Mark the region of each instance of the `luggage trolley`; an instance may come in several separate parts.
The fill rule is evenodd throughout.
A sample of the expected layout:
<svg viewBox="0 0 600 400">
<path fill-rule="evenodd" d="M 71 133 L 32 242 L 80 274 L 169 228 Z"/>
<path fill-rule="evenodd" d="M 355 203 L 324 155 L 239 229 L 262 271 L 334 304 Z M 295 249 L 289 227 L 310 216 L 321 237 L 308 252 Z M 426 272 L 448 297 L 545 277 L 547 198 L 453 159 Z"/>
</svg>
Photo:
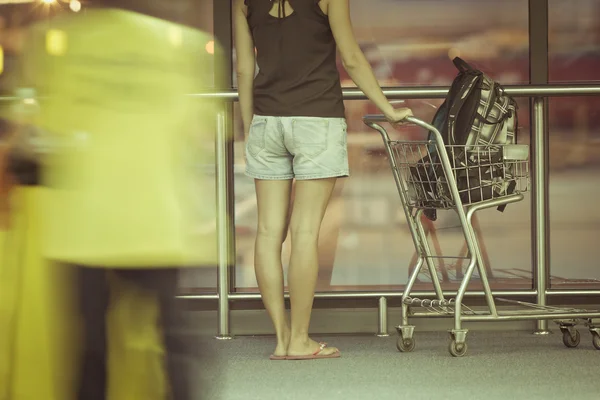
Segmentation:
<svg viewBox="0 0 600 400">
<path fill-rule="evenodd" d="M 406 121 L 433 133 L 433 139 L 420 141 L 410 140 L 391 140 L 387 132 L 379 123 L 387 122 L 382 115 L 368 115 L 363 118 L 364 123 L 381 134 L 389 159 L 394 177 L 418 257 L 418 262 L 410 276 L 409 281 L 402 297 L 402 323 L 397 328 L 399 335 L 397 347 L 400 352 L 411 352 L 415 347 L 414 332 L 415 326 L 409 324 L 409 317 L 454 317 L 454 328 L 450 332 L 449 352 L 456 357 L 463 357 L 467 351 L 466 337 L 468 332 L 462 325 L 466 321 L 554 320 L 562 330 L 564 346 L 572 348 L 580 344 L 580 335 L 575 326 L 582 323 L 588 328 L 593 338 L 593 346 L 600 351 L 600 326 L 594 325 L 593 319 L 600 318 L 600 311 L 553 307 L 498 298 L 493 298 L 485 267 L 472 222 L 473 217 L 477 211 L 493 207 L 500 207 L 522 200 L 529 185 L 529 145 L 445 145 L 439 131 L 433 126 L 414 117 L 408 117 Z M 421 220 L 422 213 L 431 209 L 444 210 L 452 209 L 457 212 L 468 251 L 467 257 L 432 256 Z M 434 263 L 435 258 L 466 258 L 469 263 L 461 282 L 455 299 L 445 298 Z M 476 266 L 479 273 L 487 305 L 487 310 L 477 311 L 463 305 L 463 299 Z M 429 270 L 437 299 L 432 300 L 413 298 L 411 292 L 420 272 Z M 499 311 L 495 301 L 516 306 L 516 310 Z M 458 180 L 466 178 L 466 189 L 459 189 Z M 498 190 L 506 185 L 510 185 L 513 190 Z M 470 187 L 470 182 L 473 175 L 478 177 Z M 425 310 L 414 312 L 413 308 L 420 308 Z"/>
</svg>

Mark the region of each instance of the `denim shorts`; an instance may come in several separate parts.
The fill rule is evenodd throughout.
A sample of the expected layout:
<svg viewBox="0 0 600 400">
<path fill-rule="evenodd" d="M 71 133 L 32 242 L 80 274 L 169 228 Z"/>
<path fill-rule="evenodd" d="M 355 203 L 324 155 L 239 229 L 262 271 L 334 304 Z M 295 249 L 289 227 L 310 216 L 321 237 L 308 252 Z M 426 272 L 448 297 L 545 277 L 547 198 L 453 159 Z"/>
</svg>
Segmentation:
<svg viewBox="0 0 600 400">
<path fill-rule="evenodd" d="M 349 176 L 349 168 L 347 146 L 347 127 L 345 118 L 296 117 L 279 117 L 255 115 L 252 121 L 248 138 L 246 144 L 246 175 L 255 179 L 278 180 L 295 179 L 299 180 L 318 179 Z"/>
</svg>

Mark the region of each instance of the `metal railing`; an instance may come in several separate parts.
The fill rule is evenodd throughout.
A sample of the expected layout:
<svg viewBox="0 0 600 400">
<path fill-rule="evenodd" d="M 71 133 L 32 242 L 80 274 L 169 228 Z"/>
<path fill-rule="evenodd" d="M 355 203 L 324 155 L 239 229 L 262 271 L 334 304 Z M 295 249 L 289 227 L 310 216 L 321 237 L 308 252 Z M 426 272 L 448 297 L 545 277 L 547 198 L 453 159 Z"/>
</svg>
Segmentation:
<svg viewBox="0 0 600 400">
<path fill-rule="evenodd" d="M 505 87 L 506 94 L 516 97 L 527 97 L 532 99 L 532 128 L 531 143 L 533 158 L 531 186 L 532 190 L 532 256 L 534 268 L 534 288 L 530 290 L 494 291 L 492 295 L 507 297 L 535 297 L 538 304 L 546 305 L 548 296 L 600 296 L 600 290 L 553 290 L 549 288 L 548 228 L 547 224 L 548 206 L 548 174 L 547 155 L 548 151 L 546 117 L 548 110 L 547 98 L 566 96 L 589 96 L 600 95 L 600 84 L 583 85 L 514 85 Z M 218 285 L 216 294 L 186 295 L 180 297 L 184 299 L 217 299 L 219 320 L 217 337 L 223 339 L 231 338 L 230 323 L 230 301 L 256 300 L 260 299 L 260 293 L 236 293 L 230 291 L 230 271 L 227 259 L 221 258 L 218 265 Z M 400 298 L 403 293 L 390 291 L 370 291 L 368 292 L 322 292 L 315 295 L 316 299 L 378 299 L 378 336 L 387 336 L 388 298 Z M 229 202 L 230 188 L 232 184 L 229 169 L 233 167 L 227 163 L 227 147 L 225 138 L 230 137 L 229 132 L 222 130 L 216 133 L 221 139 L 217 141 L 217 176 L 226 178 L 217 180 L 217 196 L 219 202 Z M 405 88 L 384 88 L 384 93 L 388 99 L 422 99 L 443 98 L 448 94 L 449 87 L 409 87 Z M 231 102 L 238 100 L 238 93 L 234 90 L 220 92 L 192 94 L 190 96 L 208 97 Z M 218 232 L 220 246 L 232 250 L 226 219 L 219 220 Z M 353 88 L 343 88 L 344 100 L 368 100 L 360 90 Z M 538 321 L 535 333 L 543 334 L 548 332 L 548 321 Z M 432 297 L 436 295 L 432 290 L 413 294 L 420 297 Z M 484 296 L 483 291 L 470 291 L 465 295 L 471 297 Z M 218 120 L 223 120 L 227 115 L 224 110 Z M 219 205 L 219 209 L 227 209 L 228 203 Z M 450 296 L 456 292 L 446 292 Z"/>
<path fill-rule="evenodd" d="M 529 290 L 509 290 L 493 291 L 494 296 L 513 297 L 535 297 L 537 303 L 546 305 L 548 297 L 557 296 L 600 296 L 600 290 L 551 290 L 548 285 L 549 280 L 548 235 L 547 217 L 548 213 L 548 173 L 547 156 L 548 148 L 546 118 L 548 107 L 547 98 L 566 96 L 589 96 L 600 95 L 600 84 L 580 85 L 514 85 L 505 87 L 506 94 L 517 97 L 527 97 L 532 99 L 532 126 L 531 145 L 533 158 L 531 186 L 532 190 L 532 254 L 534 269 L 534 288 Z M 230 301 L 260 300 L 260 293 L 237 293 L 230 290 L 231 274 L 228 255 L 232 253 L 233 247 L 226 212 L 232 199 L 232 176 L 229 172 L 233 166 L 228 157 L 228 138 L 232 124 L 228 122 L 228 112 L 222 111 L 218 116 L 216 149 L 217 197 L 219 216 L 217 223 L 219 241 L 218 285 L 216 294 L 181 295 L 180 299 L 197 300 L 218 300 L 218 338 L 224 339 L 231 338 L 230 321 Z M 403 293 L 390 291 L 349 292 L 322 292 L 315 295 L 316 299 L 369 299 L 378 300 L 378 335 L 383 336 L 387 335 L 388 298 L 400 298 Z M 423 99 L 442 98 L 447 95 L 449 87 L 409 87 L 405 88 L 384 88 L 384 94 L 390 99 Z M 195 97 L 207 97 L 230 102 L 238 101 L 238 93 L 234 90 L 217 92 L 190 94 Z M 360 90 L 354 88 L 343 88 L 344 100 L 368 100 Z M 536 333 L 544 333 L 548 331 L 548 321 L 538 321 Z M 417 297 L 431 297 L 436 294 L 432 291 L 414 292 Z M 465 296 L 480 297 L 484 295 L 483 291 L 468 291 Z M 13 97 L 0 97 L 0 101 L 11 101 Z M 444 294 L 450 296 L 456 293 L 449 291 Z"/>
<path fill-rule="evenodd" d="M 600 83 L 596 84 L 566 85 L 559 84 L 539 85 L 516 85 L 504 86 L 506 93 L 515 97 L 554 97 L 577 96 L 589 96 L 600 95 Z M 449 87 L 433 86 L 426 87 L 383 88 L 384 93 L 388 99 L 424 99 L 443 98 L 448 94 Z M 238 94 L 236 90 L 225 90 L 225 91 L 190 94 L 190 96 L 205 97 L 228 101 L 238 101 Z M 367 100 L 366 96 L 359 89 L 353 88 L 343 88 L 344 100 Z"/>
</svg>

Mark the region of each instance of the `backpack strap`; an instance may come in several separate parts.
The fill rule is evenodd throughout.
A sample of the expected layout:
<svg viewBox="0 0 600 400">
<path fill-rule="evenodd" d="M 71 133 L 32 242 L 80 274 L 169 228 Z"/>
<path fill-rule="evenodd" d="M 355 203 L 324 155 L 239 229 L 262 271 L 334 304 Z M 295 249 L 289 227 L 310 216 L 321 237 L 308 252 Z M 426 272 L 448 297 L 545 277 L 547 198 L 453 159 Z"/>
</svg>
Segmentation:
<svg viewBox="0 0 600 400">
<path fill-rule="evenodd" d="M 472 74 L 469 81 L 463 84 L 457 94 L 456 99 L 452 104 L 448 114 L 448 139 L 453 141 L 454 135 L 454 126 L 457 117 L 469 96 L 475 88 L 476 84 L 479 80 L 481 76 L 480 74 Z M 446 143 L 447 145 L 454 143 Z"/>
</svg>

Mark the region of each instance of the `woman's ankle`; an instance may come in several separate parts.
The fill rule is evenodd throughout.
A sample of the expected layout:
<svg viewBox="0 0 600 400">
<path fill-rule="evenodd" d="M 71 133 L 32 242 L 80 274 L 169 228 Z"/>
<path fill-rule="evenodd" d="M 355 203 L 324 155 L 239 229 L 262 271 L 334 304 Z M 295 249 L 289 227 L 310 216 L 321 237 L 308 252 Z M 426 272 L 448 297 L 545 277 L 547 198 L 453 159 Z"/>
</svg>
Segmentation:
<svg viewBox="0 0 600 400">
<path fill-rule="evenodd" d="M 290 341 L 290 337 L 291 337 L 289 328 L 282 328 L 276 332 L 276 337 L 278 341 L 282 342 L 286 342 L 286 343 Z"/>
<path fill-rule="evenodd" d="M 299 344 L 307 344 L 310 340 L 308 333 L 296 333 L 292 332 L 290 338 L 290 343 Z"/>
</svg>

